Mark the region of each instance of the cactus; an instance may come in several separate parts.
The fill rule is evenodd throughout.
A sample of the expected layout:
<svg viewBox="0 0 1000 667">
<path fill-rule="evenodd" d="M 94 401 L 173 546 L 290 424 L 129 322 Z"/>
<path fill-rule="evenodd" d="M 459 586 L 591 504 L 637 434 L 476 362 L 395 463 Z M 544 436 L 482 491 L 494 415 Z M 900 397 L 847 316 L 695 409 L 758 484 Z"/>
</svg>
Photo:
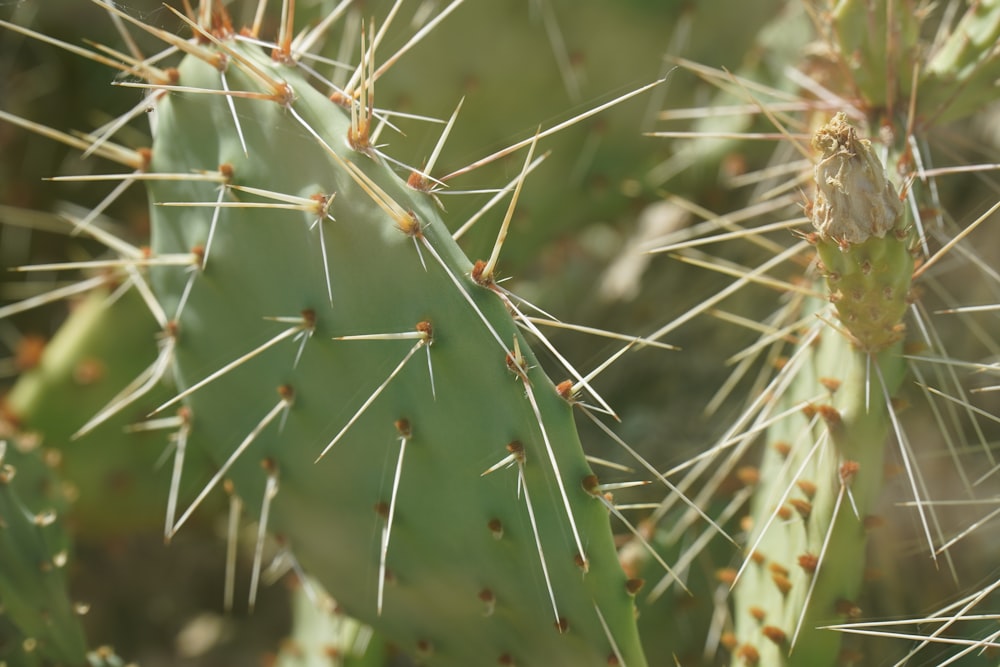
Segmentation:
<svg viewBox="0 0 1000 667">
<path fill-rule="evenodd" d="M 866 533 L 873 518 L 883 475 L 884 447 L 891 429 L 890 404 L 906 372 L 900 343 L 913 266 L 910 229 L 902 223 L 900 201 L 870 143 L 860 139 L 841 113 L 815 134 L 814 145 L 821 153 L 815 169 L 818 193 L 810 213 L 817 232 L 812 236 L 842 333 L 812 325 L 800 334 L 804 340 L 783 371 L 794 377 L 774 407 L 778 412 L 800 410 L 798 418 L 785 420 L 768 430 L 769 447 L 761 467 L 761 484 L 752 506 L 753 527 L 744 579 L 735 589 L 737 640 L 736 661 L 757 660 L 764 664 L 834 665 L 838 658 L 839 635 L 818 629 L 853 613 L 864 573 Z"/>
<path fill-rule="evenodd" d="M 162 522 L 163 498 L 169 487 L 169 468 L 154 473 L 165 446 L 161 435 L 155 432 L 137 432 L 129 427 L 171 395 L 166 385 L 154 386 L 146 396 L 92 428 L 87 425 L 109 405 L 114 408 L 116 395 L 156 361 L 155 350 L 148 343 L 156 334 L 156 324 L 139 295 L 132 290 L 113 299 L 107 289 L 97 289 L 78 303 L 55 337 L 47 343 L 40 364 L 22 374 L 15 388 L 4 399 L 5 418 L 17 425 L 19 431 L 42 439 L 46 447 L 60 452 L 60 474 L 73 485 L 72 517 L 80 532 L 93 540 L 126 535 Z M 107 507 L 119 508 L 112 516 L 107 512 Z M 93 448 L 98 448 L 102 455 L 95 458 Z M 198 465 L 198 459 L 192 458 L 188 465 Z"/>
<path fill-rule="evenodd" d="M 69 537 L 60 514 L 66 504 L 60 485 L 54 480 L 43 453 L 31 439 L 24 439 L 15 446 L 6 440 L 0 441 L 3 468 L 0 484 L 0 601 L 3 605 L 6 623 L 13 623 L 21 638 L 6 637 L 0 646 L 1 653 L 16 664 L 27 664 L 37 656 L 39 663 L 46 660 L 58 663 L 79 664 L 84 660 L 86 645 L 76 606 L 70 602 L 66 569 L 69 558 Z"/>
<path fill-rule="evenodd" d="M 915 466 L 897 411 L 909 369 L 936 411 L 948 411 L 912 354 L 903 356 L 907 311 L 920 312 L 910 280 L 942 291 L 929 271 L 944 257 L 927 253 L 947 228 L 924 225 L 930 197 L 904 178 L 925 155 L 906 141 L 994 99 L 996 4 L 978 3 L 926 50 L 922 11 L 894 12 L 893 3 L 840 3 L 815 16 L 830 49 L 813 60 L 810 74 L 844 98 L 868 143 L 839 115 L 816 136 L 816 195 L 808 208 L 817 230 L 789 249 L 759 231 L 752 238 L 775 258 L 751 252 L 725 264 L 682 248 L 685 260 L 740 276 L 738 283 L 625 348 L 651 347 L 750 278 L 788 291 L 784 306 L 762 329 L 776 374 L 748 389 L 749 406 L 716 447 L 692 446 L 690 459 L 664 474 L 664 448 L 636 451 L 623 436 L 645 438 L 632 427 L 610 428 L 595 413 L 614 413 L 585 374 L 573 369 L 539 331 L 552 322 L 501 285 L 514 237 L 529 246 L 571 227 L 586 208 L 618 218 L 626 198 L 582 197 L 562 207 L 551 181 L 529 179 L 556 123 L 502 152 L 528 149 L 517 165 L 492 157 L 513 195 L 492 251 L 464 253 L 451 236 L 470 216 L 443 196 L 440 182 L 467 172 L 435 158 L 415 169 L 389 158 L 382 142 L 397 118 L 381 106 L 393 96 L 382 63 L 395 36 L 381 24 L 345 19 L 344 35 L 358 38 L 360 61 L 334 86 L 317 75 L 302 48 L 322 31 L 292 34 L 304 14 L 334 11 L 286 4 L 270 35 L 252 10 L 242 33 L 230 21 L 244 7 L 207 2 L 177 18 L 190 39 L 99 1 L 127 34 L 181 51 L 167 60 L 146 61 L 137 44 L 125 52 L 76 48 L 123 71 L 118 83 L 143 90 L 154 126 L 150 146 L 133 150 L 115 136 L 76 138 L 3 113 L 3 119 L 124 166 L 119 188 L 144 186 L 150 198 L 148 248 L 106 234 L 93 213 L 70 216 L 76 233 L 96 240 L 112 260 L 73 266 L 110 272 L 128 293 L 108 306 L 102 294 L 78 307 L 36 371 L 25 375 L 5 401 L 6 412 L 65 451 L 60 472 L 86 489 L 97 449 L 122 465 L 121 424 L 143 432 L 166 425 L 174 456 L 128 519 L 97 524 L 106 496 L 91 493 L 76 506 L 85 533 L 103 535 L 166 519 L 165 538 L 180 541 L 182 527 L 213 516 L 211 502 L 229 501 L 226 605 L 233 607 L 240 535 L 248 535 L 249 607 L 254 608 L 267 560 L 292 566 L 298 580 L 294 637 L 277 660 L 296 665 L 330 642 L 302 607 L 321 582 L 336 598 L 335 632 L 370 623 L 381 640 L 363 664 L 383 664 L 381 639 L 427 665 L 512 664 L 832 664 L 859 660 L 831 627 L 865 612 L 864 562 L 876 516 L 892 431 L 906 466 Z M 616 134 L 599 166 L 617 178 L 649 171 L 643 192 L 692 159 L 696 164 L 678 180 L 690 201 L 720 195 L 719 187 L 703 180 L 724 159 L 733 137 L 650 170 L 644 159 L 614 161 L 623 151 Z M 92 393 L 96 410 L 73 414 L 60 408 L 75 360 L 96 354 L 118 371 Z M 594 473 L 578 434 L 578 427 L 610 439 L 608 458 L 623 459 L 653 485 L 634 491 L 630 473 Z M 928 543 L 948 549 L 918 470 L 907 469 L 906 493 Z M 516 232 L 518 207 L 530 200 L 534 213 L 564 209 L 561 221 Z M 657 328 L 674 305 L 638 305 L 642 332 Z M 793 255 L 808 272 L 795 286 L 768 275 Z M 799 131 L 828 121 L 830 112 L 805 99 Z M 30 612 L 16 606 L 3 627 L 38 635 Z M 772 40 L 790 25 L 804 43 L 801 14 L 775 18 Z M 799 122 L 777 110 L 784 92 L 769 90 L 769 123 Z M 42 658 L 80 665 L 85 644 L 80 636 L 72 651 Z M 469 148 L 461 114 L 442 133 Z M 892 40 L 858 40 L 860 24 L 880 27 Z M 767 430 L 762 461 L 750 465 L 750 444 Z M 153 468 L 146 452 L 126 468 L 132 478 Z M 914 56 L 928 58 L 913 80 L 899 74 Z M 728 95 L 743 95 L 747 83 L 719 75 Z M 735 316 L 714 311 L 728 321 L 746 323 L 751 301 L 745 298 Z M 980 414 L 959 394 L 968 421 L 982 431 Z M 950 388 L 953 373 L 933 371 L 933 384 Z M 669 366 L 638 354 L 650 375 Z M 929 332 L 930 353 L 954 363 Z M 694 12 L 697 34 L 707 32 L 707 13 Z M 648 285 L 664 280 L 661 267 L 650 265 Z M 641 523 L 625 513 L 655 506 Z M 912 615 L 913 604 L 890 610 L 885 615 Z M 745 235 L 734 220 L 722 220 L 734 236 Z M 918 91 L 907 121 L 903 99 Z M 752 57 L 746 72 L 768 75 Z M 7 23 L 14 35 L 40 36 Z M 575 297 L 595 314 L 603 306 Z M 684 431 L 672 423 L 649 431 Z M 124 350 L 135 342 L 146 358 Z M 737 526 L 744 502 L 751 515 Z"/>
<path fill-rule="evenodd" d="M 176 86 L 200 92 L 165 96 L 158 104 L 150 173 L 221 172 L 225 182 L 152 182 L 153 257 L 186 257 L 180 270 L 158 270 L 151 277 L 163 310 L 174 315 L 170 325 L 174 371 L 184 390 L 164 408 L 185 399 L 193 415 L 188 446 L 208 447 L 220 467 L 190 507 L 227 477 L 247 506 L 259 508 L 261 526 L 283 536 L 301 564 L 334 591 L 342 607 L 441 664 L 468 664 L 484 652 L 521 663 L 531 656 L 587 664 L 617 653 L 629 664 L 642 661 L 623 573 L 617 566 L 604 507 L 580 485 L 590 473 L 574 432 L 570 404 L 540 370 L 506 309 L 515 307 L 493 281 L 493 262 L 475 267 L 458 250 L 428 195 L 409 189 L 382 161 L 369 137 L 368 85 L 363 77 L 361 102 L 344 111 L 313 89 L 297 70 L 223 35 L 224 23 L 201 26 L 220 36 L 181 64 Z M 227 97 L 209 94 L 225 85 L 248 94 L 231 114 Z M 277 171 L 269 159 L 280 147 L 299 157 Z M 516 476 L 482 475 L 499 461 L 515 464 Z M 216 63 L 223 54 L 231 64 L 223 84 Z M 264 274 L 258 268 L 279 256 L 283 261 Z M 232 121 L 232 134 L 218 129 Z M 313 530 L 319 516 L 326 530 Z M 548 625 L 552 633 L 529 632 Z"/>
</svg>

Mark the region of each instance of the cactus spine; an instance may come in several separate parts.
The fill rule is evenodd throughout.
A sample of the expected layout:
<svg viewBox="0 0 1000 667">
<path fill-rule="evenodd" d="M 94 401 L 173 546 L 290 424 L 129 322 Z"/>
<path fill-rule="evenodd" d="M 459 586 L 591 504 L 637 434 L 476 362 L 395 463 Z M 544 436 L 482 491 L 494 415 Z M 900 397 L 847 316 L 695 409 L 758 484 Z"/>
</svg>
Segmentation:
<svg viewBox="0 0 1000 667">
<path fill-rule="evenodd" d="M 366 51 L 355 98 L 335 92 L 343 107 L 313 89 L 282 39 L 273 57 L 235 38 L 225 19 L 216 14 L 195 28 L 200 44 L 183 43 L 187 54 L 167 85 L 156 84 L 156 128 L 148 165 L 152 206 L 151 281 L 166 323 L 162 348 L 182 390 L 155 412 L 185 404 L 191 412 L 187 448 L 205 447 L 219 466 L 194 499 L 180 498 L 173 533 L 207 495 L 229 480 L 245 507 L 254 508 L 261 528 L 252 575 L 256 585 L 265 531 L 278 535 L 300 564 L 336 593 L 339 604 L 430 664 L 467 666 L 487 655 L 500 664 L 603 664 L 611 657 L 628 665 L 643 664 L 624 575 L 617 563 L 605 506 L 581 486 L 592 475 L 575 434 L 570 393 L 561 394 L 542 372 L 511 315 L 520 311 L 493 279 L 495 260 L 474 266 L 456 247 L 430 196 L 403 183 L 381 157 L 371 135 L 378 112 L 371 107 L 375 48 Z M 297 156 L 291 164 L 273 159 L 278 154 Z"/>
<path fill-rule="evenodd" d="M 497 282 L 500 242 L 487 261 L 471 262 L 454 243 L 449 230 L 462 222 L 439 208 L 432 166 L 400 180 L 377 138 L 394 117 L 374 105 L 382 29 L 363 30 L 362 61 L 348 84 L 336 87 L 313 75 L 285 14 L 276 43 L 260 46 L 258 24 L 239 35 L 213 2 L 188 15 L 192 39 L 147 26 L 145 30 L 184 53 L 172 66 L 121 53 L 110 57 L 148 92 L 155 127 L 151 149 L 130 150 L 101 139 L 97 152 L 135 171 L 119 180 L 149 186 L 153 238 L 148 249 L 111 241 L 88 221 L 80 225 L 118 255 L 110 268 L 145 301 L 157 331 L 143 341 L 152 353 L 125 392 L 81 430 L 96 435 L 127 415 L 147 419 L 139 428 L 169 425 L 174 446 L 165 524 L 168 539 L 227 491 L 235 527 L 249 507 L 251 608 L 268 559 L 317 576 L 336 593 L 339 609 L 376 625 L 380 634 L 423 664 L 641 664 L 669 662 L 682 642 L 691 652 L 710 622 L 715 637 L 735 578 L 735 640 L 722 633 L 736 663 L 816 665 L 853 660 L 827 626 L 856 614 L 868 525 L 879 486 L 894 397 L 903 377 L 901 317 L 908 308 L 914 232 L 900 223 L 900 205 L 869 146 L 839 116 L 819 134 L 813 242 L 825 281 L 799 291 L 780 326 L 809 321 L 784 332 L 799 345 L 769 387 L 764 419 L 792 414 L 771 427 L 761 471 L 737 470 L 740 490 L 728 498 L 717 522 L 725 527 L 752 491 L 748 558 L 741 572 L 720 573 L 724 586 L 701 577 L 718 546 L 700 556 L 677 539 L 693 514 L 717 516 L 710 482 L 674 526 L 677 489 L 650 464 L 646 470 L 671 489 L 654 513 L 661 526 L 643 522 L 620 554 L 608 528 L 608 514 L 624 519 L 609 490 L 629 485 L 601 484 L 581 451 L 572 413 L 599 399 L 578 372 L 556 386 L 528 347 L 539 335 L 523 304 Z M 889 4 L 841 2 L 825 14 L 846 67 L 820 72 L 834 79 L 847 71 L 869 115 L 897 118 L 908 82 L 898 74 L 918 51 L 920 13 L 910 11 L 895 24 Z M 914 80 L 921 91 L 917 126 L 992 99 L 982 82 L 995 76 L 995 5 L 977 2 Z M 60 384 L 28 377 L 6 404 L 33 428 Z M 714 588 L 715 613 L 709 621 L 705 603 L 680 592 L 668 605 L 654 599 L 675 579 L 699 596 Z M 645 647 L 633 623 L 640 577 L 663 577 L 661 562 L 682 564 L 638 599 Z M 677 630 L 684 607 L 698 606 L 699 631 Z M 515 184 L 518 197 L 539 141 L 525 140 L 531 148 Z M 303 620 L 295 633 L 304 646 L 316 637 Z M 861 39 L 876 26 L 899 42 Z M 720 530 L 715 524 L 691 543 L 701 546 Z M 95 138 L 56 137 L 84 149 Z M 776 266 L 778 258 L 750 271 L 756 279 Z M 207 471 L 192 459 L 201 451 L 214 460 Z M 160 383 L 177 381 L 172 394 L 156 397 Z M 616 561 L 639 552 L 624 574 Z M 703 662 L 724 660 L 705 648 Z M 906 171 L 906 155 L 888 162 Z M 512 207 L 498 237 L 506 237 Z"/>
</svg>

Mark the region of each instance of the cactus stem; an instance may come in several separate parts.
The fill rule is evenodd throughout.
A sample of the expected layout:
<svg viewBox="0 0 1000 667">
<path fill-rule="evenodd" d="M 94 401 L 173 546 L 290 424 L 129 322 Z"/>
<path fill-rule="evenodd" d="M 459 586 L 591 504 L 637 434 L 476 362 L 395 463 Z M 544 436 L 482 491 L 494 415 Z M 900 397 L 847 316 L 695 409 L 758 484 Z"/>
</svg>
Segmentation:
<svg viewBox="0 0 1000 667">
<path fill-rule="evenodd" d="M 258 530 L 255 545 L 248 602 L 248 608 L 252 612 L 255 607 L 262 565 L 263 551 L 264 542 L 267 534 L 267 526 L 271 505 L 279 490 L 278 475 L 278 468 L 272 459 L 267 458 L 262 461 L 262 467 L 266 470 L 267 474 L 258 525 Z"/>
<path fill-rule="evenodd" d="M 412 435 L 408 420 L 400 420 L 395 424 L 400 432 L 400 446 L 392 486 L 388 511 L 382 533 L 379 568 L 377 598 L 377 615 L 381 616 L 382 612 L 384 596 L 384 585 L 386 569 L 386 563 L 393 521 L 397 504 L 398 490 L 402 472 L 403 462 L 407 444 Z"/>
<path fill-rule="evenodd" d="M 247 435 L 216 473 L 208 482 L 188 508 L 170 529 L 170 536 L 175 535 L 209 493 L 222 479 L 235 462 L 272 422 L 281 415 L 287 414 L 294 400 L 294 394 L 290 387 L 284 386 L 278 389 L 280 399 Z"/>
<path fill-rule="evenodd" d="M 386 379 L 380 384 L 364 402 L 338 433 L 326 446 L 313 462 L 317 464 L 350 429 L 406 365 L 406 364 L 419 349 L 429 344 L 430 336 L 424 333 L 421 338 L 412 346 L 403 358 L 390 373 Z"/>
<path fill-rule="evenodd" d="M 793 483 L 786 486 L 780 498 L 774 504 L 776 509 L 770 513 L 766 522 L 759 532 L 754 542 L 746 551 L 748 555 L 743 561 L 734 579 L 733 586 L 737 583 L 748 565 L 753 561 L 751 555 L 755 553 L 770 526 L 779 515 L 790 495 L 797 486 Z M 823 435 L 815 440 L 809 451 L 803 458 L 799 467 L 792 476 L 793 481 L 800 479 L 804 471 L 821 447 L 830 441 L 828 432 L 824 431 Z M 819 417 L 815 414 L 810 420 L 808 427 L 803 431 L 807 433 L 811 431 Z"/>
</svg>

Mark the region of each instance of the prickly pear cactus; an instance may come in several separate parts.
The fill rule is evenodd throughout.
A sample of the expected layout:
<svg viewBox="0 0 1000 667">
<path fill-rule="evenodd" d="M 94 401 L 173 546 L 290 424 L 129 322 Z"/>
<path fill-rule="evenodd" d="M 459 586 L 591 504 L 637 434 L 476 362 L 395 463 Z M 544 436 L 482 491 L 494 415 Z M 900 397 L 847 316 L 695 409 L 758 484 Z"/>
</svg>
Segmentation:
<svg viewBox="0 0 1000 667">
<path fill-rule="evenodd" d="M 561 391 L 543 374 L 518 328 L 515 302 L 494 282 L 493 261 L 475 265 L 461 254 L 429 193 L 406 185 L 383 158 L 371 137 L 370 60 L 361 69 L 360 97 L 317 93 L 282 41 L 272 53 L 237 37 L 218 13 L 195 27 L 197 39 L 166 85 L 155 84 L 155 134 L 147 167 L 152 208 L 151 282 L 168 321 L 161 350 L 183 390 L 156 413 L 187 406 L 186 448 L 208 448 L 219 466 L 195 497 L 171 497 L 178 529 L 209 493 L 220 494 L 227 479 L 261 528 L 278 536 L 306 570 L 321 579 L 349 614 L 371 623 L 427 665 L 643 663 L 625 576 L 618 563 L 601 495 L 582 485 L 592 475 L 575 434 L 571 389 Z M 253 588 L 262 563 L 258 544 Z"/>
<path fill-rule="evenodd" d="M 860 139 L 841 113 L 816 133 L 813 144 L 820 153 L 815 169 L 817 193 L 811 212 L 815 233 L 811 236 L 839 322 L 827 326 L 817 319 L 800 334 L 802 341 L 781 372 L 791 378 L 776 404 L 776 412 L 799 411 L 795 417 L 780 421 L 768 430 L 768 447 L 761 466 L 761 483 L 752 503 L 749 554 L 737 576 L 735 590 L 737 642 L 733 664 L 834 666 L 839 659 L 840 634 L 822 628 L 857 615 L 857 601 L 865 570 L 866 533 L 872 523 L 884 473 L 885 447 L 892 427 L 891 402 L 905 374 L 901 340 L 913 265 L 909 233 L 902 220 L 900 202 L 869 142 Z M 802 306 L 819 310 L 818 299 L 805 298 Z"/>
<path fill-rule="evenodd" d="M 148 345 L 158 329 L 141 297 L 133 290 L 113 299 L 107 289 L 98 289 L 82 298 L 54 338 L 46 344 L 38 365 L 22 374 L 17 384 L 3 399 L 4 417 L 17 425 L 18 430 L 36 437 L 49 449 L 59 451 L 61 476 L 73 487 L 74 501 L 71 508 L 75 531 L 93 542 L 111 536 L 121 537 L 162 523 L 164 498 L 169 486 L 169 469 L 156 465 L 165 447 L 164 439 L 159 432 L 137 432 L 130 427 L 172 394 L 165 384 L 151 385 L 148 392 L 123 403 L 117 399 L 123 388 L 144 375 L 156 359 L 156 350 Z M 189 466 L 205 466 L 204 460 L 190 459 Z"/>
<path fill-rule="evenodd" d="M 69 538 L 62 514 L 67 504 L 45 454 L 31 438 L 19 442 L 0 440 L 0 601 L 3 611 L 0 628 L 6 628 L 0 639 L 0 657 L 14 665 L 42 664 L 46 661 L 59 664 L 82 664 L 87 647 L 79 617 L 79 608 L 69 600 L 67 566 L 69 559 Z"/>
</svg>

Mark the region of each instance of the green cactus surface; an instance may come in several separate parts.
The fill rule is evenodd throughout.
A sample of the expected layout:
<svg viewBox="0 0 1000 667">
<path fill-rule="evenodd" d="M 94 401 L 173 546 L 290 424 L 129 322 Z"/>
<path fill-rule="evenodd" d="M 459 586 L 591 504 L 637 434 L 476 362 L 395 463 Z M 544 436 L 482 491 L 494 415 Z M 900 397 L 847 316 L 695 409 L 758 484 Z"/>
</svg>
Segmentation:
<svg viewBox="0 0 1000 667">
<path fill-rule="evenodd" d="M 52 663 L 57 664 L 82 664 L 87 646 L 76 605 L 70 601 L 66 567 L 69 560 L 69 538 L 62 514 L 66 500 L 43 450 L 37 446 L 37 441 L 27 438 L 19 441 L 0 440 L 0 577 L 0 603 L 3 609 L 3 625 L 12 624 L 17 632 L 0 640 L 0 655 L 16 664 Z"/>
<path fill-rule="evenodd" d="M 25 351 L 0 365 L 0 667 L 123 667 L 118 652 L 142 665 L 320 667 L 646 667 L 865 667 L 891 663 L 996 667 L 997 635 L 997 321 L 996 166 L 1000 1 L 610 2 L 599 0 L 205 0 L 162 4 L 157 0 L 21 0 L 0 9 L 0 264 L 0 346 Z"/>
<path fill-rule="evenodd" d="M 859 140 L 843 114 L 839 114 L 816 132 L 813 144 L 821 154 L 814 171 L 818 193 L 811 209 L 815 246 L 839 323 L 831 322 L 816 297 L 801 297 L 798 301 L 821 317 L 799 334 L 801 341 L 781 372 L 790 378 L 774 407 L 778 412 L 798 410 L 798 415 L 771 426 L 760 473 L 761 483 L 753 500 L 749 554 L 737 574 L 735 590 L 737 640 L 733 663 L 816 666 L 839 663 L 841 635 L 822 628 L 859 615 L 857 601 L 865 573 L 867 531 L 873 523 L 884 474 L 885 452 L 894 421 L 892 400 L 905 377 L 906 363 L 902 354 L 903 320 L 913 268 L 900 202 L 869 142 Z"/>
<path fill-rule="evenodd" d="M 158 98 L 149 174 L 221 173 L 217 181 L 151 180 L 152 257 L 179 258 L 180 266 L 150 269 L 159 302 L 171 320 L 169 353 L 182 391 L 169 407 L 183 400 L 192 412 L 188 447 L 207 447 L 220 468 L 195 499 L 180 498 L 193 508 L 226 477 L 249 508 L 335 596 L 346 612 L 371 624 L 427 664 L 466 665 L 488 658 L 500 664 L 604 664 L 610 657 L 630 665 L 643 665 L 626 578 L 617 561 L 605 506 L 581 485 L 591 474 L 576 436 L 571 401 L 543 374 L 510 313 L 514 303 L 487 273 L 477 273 L 455 244 L 430 195 L 407 186 L 369 144 L 367 99 L 346 110 L 315 90 L 295 64 L 233 39 L 215 22 L 216 35 L 180 63 L 174 89 Z M 216 94 L 227 88 L 247 96 Z"/>
</svg>

